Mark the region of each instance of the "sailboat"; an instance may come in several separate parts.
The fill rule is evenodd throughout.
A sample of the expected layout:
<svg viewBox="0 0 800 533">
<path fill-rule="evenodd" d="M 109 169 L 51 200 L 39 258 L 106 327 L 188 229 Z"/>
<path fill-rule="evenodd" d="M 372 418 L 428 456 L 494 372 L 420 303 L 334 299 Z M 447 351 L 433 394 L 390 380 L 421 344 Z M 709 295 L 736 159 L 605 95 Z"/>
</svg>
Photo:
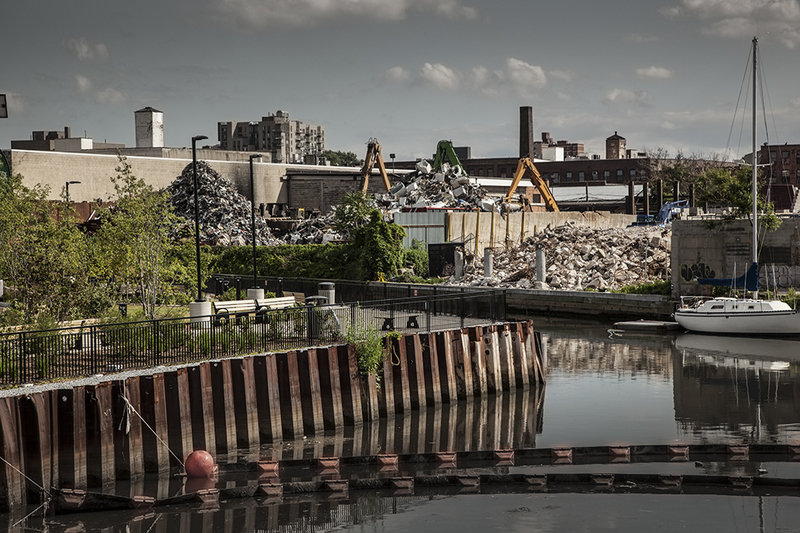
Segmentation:
<svg viewBox="0 0 800 533">
<path fill-rule="evenodd" d="M 756 131 L 757 87 L 757 62 L 758 38 L 753 37 L 753 98 L 752 121 L 752 245 L 753 263 L 745 274 L 737 278 L 727 279 L 697 279 L 698 283 L 735 288 L 742 288 L 753 293 L 753 297 L 745 298 L 719 297 L 704 300 L 682 297 L 680 306 L 674 314 L 675 320 L 685 329 L 696 332 L 720 334 L 755 335 L 800 335 L 800 314 L 783 301 L 758 299 L 758 265 L 757 184 L 757 135 Z"/>
</svg>

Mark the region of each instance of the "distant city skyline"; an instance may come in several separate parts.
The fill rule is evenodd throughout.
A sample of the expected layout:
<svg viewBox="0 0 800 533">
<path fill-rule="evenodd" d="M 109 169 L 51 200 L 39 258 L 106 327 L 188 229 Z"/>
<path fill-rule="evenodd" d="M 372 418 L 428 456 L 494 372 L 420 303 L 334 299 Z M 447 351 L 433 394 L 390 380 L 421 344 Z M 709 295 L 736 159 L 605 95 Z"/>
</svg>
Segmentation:
<svg viewBox="0 0 800 533">
<path fill-rule="evenodd" d="M 800 3 L 796 0 L 618 0 L 612 3 L 463 0 L 353 0 L 343 2 L 260 0 L 142 1 L 134 3 L 36 3 L 10 0 L 4 12 L 7 23 L 0 38 L 4 54 L 0 94 L 7 94 L 9 118 L 0 119 L 0 148 L 10 148 L 10 141 L 28 139 L 32 131 L 72 129 L 73 135 L 135 147 L 134 111 L 149 105 L 164 112 L 164 145 L 174 147 L 189 146 L 192 135 L 207 135 L 215 145 L 217 122 L 245 120 L 282 109 L 301 121 L 325 127 L 327 148 L 364 155 L 368 138 L 376 137 L 399 161 L 430 156 L 441 138 L 472 149 L 472 157 L 512 157 L 517 154 L 519 106 L 533 106 L 535 139 L 547 130 L 554 139 L 583 143 L 587 153 L 603 155 L 605 139 L 616 131 L 627 139 L 628 148 L 709 156 L 731 148 L 730 158 L 750 152 L 749 128 L 740 107 L 749 101 L 744 88 L 751 37 L 758 34 L 763 58 L 769 138 L 760 130 L 759 143 L 800 143 Z"/>
</svg>

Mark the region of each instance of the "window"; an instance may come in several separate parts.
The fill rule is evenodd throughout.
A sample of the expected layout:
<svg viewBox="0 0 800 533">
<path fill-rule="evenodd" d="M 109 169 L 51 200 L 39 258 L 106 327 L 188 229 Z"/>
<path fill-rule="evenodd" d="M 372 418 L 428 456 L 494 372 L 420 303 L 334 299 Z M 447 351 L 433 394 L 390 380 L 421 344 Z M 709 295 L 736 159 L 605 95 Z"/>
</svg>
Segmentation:
<svg viewBox="0 0 800 533">
<path fill-rule="evenodd" d="M 572 172 L 566 172 L 566 181 L 572 181 Z"/>
<path fill-rule="evenodd" d="M 501 168 L 500 171 L 500 176 L 504 178 L 508 176 L 506 174 L 506 170 L 505 168 Z"/>
<path fill-rule="evenodd" d="M 558 183 L 559 181 L 559 173 L 557 172 L 555 172 L 551 174 L 551 176 L 553 183 Z M 800 177 L 800 172 L 799 174 L 799 179 Z"/>
<path fill-rule="evenodd" d="M 493 168 L 488 168 L 487 171 L 487 176 L 489 177 L 493 177 Z"/>
<path fill-rule="evenodd" d="M 605 171 L 604 172 L 604 181 L 609 181 L 610 179 L 610 172 L 611 171 L 607 170 Z"/>
<path fill-rule="evenodd" d="M 713 310 L 723 309 L 724 306 L 722 305 L 714 305 L 710 308 Z"/>
<path fill-rule="evenodd" d="M 790 183 L 790 171 L 788 170 L 782 170 L 781 175 L 781 179 L 782 183 L 786 184 Z"/>
<path fill-rule="evenodd" d="M 784 160 L 788 160 L 790 155 L 790 152 L 786 150 L 785 150 L 781 152 L 781 159 Z"/>
<path fill-rule="evenodd" d="M 769 152 L 770 156 L 770 161 L 771 163 L 775 163 L 776 159 L 776 152 L 772 151 Z"/>
<path fill-rule="evenodd" d="M 592 171 L 592 180 L 597 180 L 598 178 L 598 171 Z"/>
<path fill-rule="evenodd" d="M 623 171 L 622 169 L 618 169 L 616 172 L 618 182 L 622 182 L 623 180 Z"/>
<path fill-rule="evenodd" d="M 579 182 L 584 182 L 585 180 L 585 172 L 583 171 L 579 171 L 578 176 Z"/>
<path fill-rule="evenodd" d="M 800 183 L 800 169 L 797 169 L 796 172 L 796 180 L 799 185 Z"/>
</svg>

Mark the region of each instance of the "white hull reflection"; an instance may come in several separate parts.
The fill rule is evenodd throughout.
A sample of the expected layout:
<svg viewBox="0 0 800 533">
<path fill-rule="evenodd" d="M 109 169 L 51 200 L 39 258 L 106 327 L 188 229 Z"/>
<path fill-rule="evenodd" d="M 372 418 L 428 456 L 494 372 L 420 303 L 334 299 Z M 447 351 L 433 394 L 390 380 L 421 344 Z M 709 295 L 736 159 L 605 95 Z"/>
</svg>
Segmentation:
<svg viewBox="0 0 800 533">
<path fill-rule="evenodd" d="M 752 369 L 757 368 L 770 371 L 781 371 L 789 369 L 791 362 L 800 363 L 800 340 L 740 337 L 731 337 L 685 333 L 676 337 L 675 344 L 678 349 L 707 360 L 719 366 L 748 367 Z"/>
</svg>

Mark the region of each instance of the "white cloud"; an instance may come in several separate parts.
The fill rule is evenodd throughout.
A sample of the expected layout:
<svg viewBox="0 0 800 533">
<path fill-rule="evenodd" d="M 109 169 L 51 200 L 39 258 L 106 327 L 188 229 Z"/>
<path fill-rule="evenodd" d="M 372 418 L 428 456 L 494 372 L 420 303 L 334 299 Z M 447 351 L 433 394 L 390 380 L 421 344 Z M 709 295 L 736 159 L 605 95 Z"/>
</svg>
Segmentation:
<svg viewBox="0 0 800 533">
<path fill-rule="evenodd" d="M 459 88 L 461 84 L 461 76 L 458 72 L 439 63 L 425 63 L 422 68 L 421 73 L 421 77 L 435 86 L 442 89 L 449 90 L 455 90 Z"/>
<path fill-rule="evenodd" d="M 710 35 L 734 38 L 746 38 L 756 33 L 779 42 L 790 49 L 800 45 L 800 1 L 796 0 L 681 0 L 679 5 L 661 10 L 662 15 L 673 17 L 683 15 L 703 21 L 705 25 L 702 32 Z"/>
<path fill-rule="evenodd" d="M 400 66 L 396 66 L 389 69 L 383 73 L 379 78 L 383 80 L 389 82 L 400 82 L 409 80 L 411 76 L 409 72 Z"/>
<path fill-rule="evenodd" d="M 405 19 L 411 11 L 435 14 L 449 20 L 475 20 L 478 16 L 478 11 L 473 7 L 464 5 L 460 0 L 213 0 L 213 9 L 216 14 L 243 28 L 259 28 L 272 25 L 277 26 L 285 25 L 310 27 L 341 17 L 364 18 L 386 21 L 393 21 Z"/>
<path fill-rule="evenodd" d="M 113 104 L 120 104 L 126 102 L 128 98 L 126 94 L 116 89 L 110 88 L 106 88 L 96 94 L 96 99 L 98 103 Z"/>
<path fill-rule="evenodd" d="M 677 129 L 677 126 L 672 122 L 668 121 L 664 121 L 660 125 L 662 129 L 669 130 L 673 130 Z"/>
<path fill-rule="evenodd" d="M 572 73 L 565 71 L 559 70 L 549 71 L 548 75 L 553 78 L 565 81 L 572 81 L 573 77 L 574 77 Z"/>
<path fill-rule="evenodd" d="M 613 104 L 630 105 L 640 107 L 645 107 L 650 105 L 652 98 L 650 94 L 646 91 L 634 91 L 626 89 L 614 89 L 607 94 L 605 100 L 608 103 Z"/>
<path fill-rule="evenodd" d="M 65 40 L 62 45 L 80 60 L 105 60 L 110 56 L 106 45 L 102 43 L 91 44 L 83 37 Z"/>
<path fill-rule="evenodd" d="M 673 75 L 672 71 L 662 67 L 650 66 L 651 67 L 637 69 L 636 72 L 638 76 L 642 78 L 657 79 L 670 79 Z"/>
<path fill-rule="evenodd" d="M 800 108 L 800 97 L 799 97 L 791 100 L 790 103 L 791 107 L 796 108 Z"/>
<path fill-rule="evenodd" d="M 86 93 L 91 90 L 92 86 L 92 82 L 87 77 L 77 74 L 75 77 L 78 90 L 81 93 Z"/>
<path fill-rule="evenodd" d="M 506 63 L 506 74 L 509 80 L 521 89 L 537 89 L 542 88 L 546 84 L 547 80 L 544 70 L 540 66 L 536 66 L 514 58 L 507 58 Z"/>
</svg>

